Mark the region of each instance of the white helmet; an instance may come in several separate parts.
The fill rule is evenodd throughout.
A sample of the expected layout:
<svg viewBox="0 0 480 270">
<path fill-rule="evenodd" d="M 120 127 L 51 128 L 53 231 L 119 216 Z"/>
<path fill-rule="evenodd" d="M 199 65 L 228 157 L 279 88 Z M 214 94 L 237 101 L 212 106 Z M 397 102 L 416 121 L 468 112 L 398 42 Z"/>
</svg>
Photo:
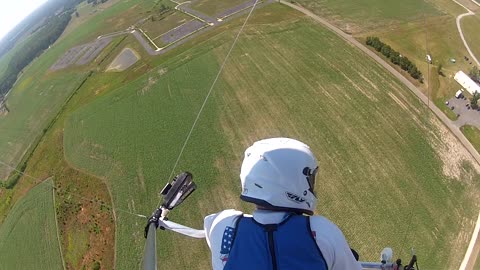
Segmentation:
<svg viewBox="0 0 480 270">
<path fill-rule="evenodd" d="M 241 169 L 240 175 L 242 186 L 242 192 L 241 199 L 245 201 L 269 208 L 280 210 L 292 211 L 312 215 L 316 205 L 316 197 L 314 193 L 315 178 L 318 168 L 316 159 L 308 146 L 301 142 L 293 139 L 285 138 L 272 138 L 255 142 L 254 144 L 245 151 L 245 155 Z"/>
</svg>

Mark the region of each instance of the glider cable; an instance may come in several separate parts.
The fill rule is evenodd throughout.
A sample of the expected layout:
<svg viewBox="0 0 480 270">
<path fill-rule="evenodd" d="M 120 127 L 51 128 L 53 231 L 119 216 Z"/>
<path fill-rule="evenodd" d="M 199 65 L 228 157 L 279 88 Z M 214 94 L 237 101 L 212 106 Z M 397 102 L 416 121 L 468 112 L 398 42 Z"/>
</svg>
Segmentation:
<svg viewBox="0 0 480 270">
<path fill-rule="evenodd" d="M 228 60 L 230 55 L 234 48 L 236 44 L 238 39 L 247 23 L 257 4 L 259 0 L 256 0 L 253 5 L 244 22 L 236 36 L 231 47 L 230 48 L 217 74 L 207 94 L 200 109 L 197 114 L 196 118 L 193 123 L 191 128 L 185 140 L 168 178 L 166 179 L 172 179 L 174 173 L 179 161 L 188 142 L 195 127 L 212 92 Z M 158 207 L 160 206 L 161 202 L 160 200 Z"/>
</svg>

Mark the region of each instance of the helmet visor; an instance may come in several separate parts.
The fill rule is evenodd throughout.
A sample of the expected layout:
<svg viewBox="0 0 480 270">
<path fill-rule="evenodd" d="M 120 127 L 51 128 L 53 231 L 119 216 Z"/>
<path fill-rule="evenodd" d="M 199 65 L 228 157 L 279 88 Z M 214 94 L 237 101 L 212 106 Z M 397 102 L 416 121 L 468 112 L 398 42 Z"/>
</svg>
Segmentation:
<svg viewBox="0 0 480 270">
<path fill-rule="evenodd" d="M 304 174 L 305 174 L 310 188 L 309 189 L 313 194 L 314 192 L 315 183 L 316 179 L 316 175 L 318 171 L 318 166 L 313 170 L 309 168 L 308 167 L 304 169 Z"/>
</svg>

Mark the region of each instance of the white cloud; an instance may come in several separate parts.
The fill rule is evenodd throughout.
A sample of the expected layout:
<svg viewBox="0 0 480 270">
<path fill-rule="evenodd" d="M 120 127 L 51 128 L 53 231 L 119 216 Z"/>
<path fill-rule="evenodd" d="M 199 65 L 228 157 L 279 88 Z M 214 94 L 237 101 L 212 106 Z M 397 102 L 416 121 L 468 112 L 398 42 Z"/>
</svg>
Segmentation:
<svg viewBox="0 0 480 270">
<path fill-rule="evenodd" d="M 17 0 L 13 1 L 0 1 L 0 39 L 4 37 L 7 33 L 19 23 L 32 12 L 42 4 L 46 2 L 46 0 Z"/>
</svg>

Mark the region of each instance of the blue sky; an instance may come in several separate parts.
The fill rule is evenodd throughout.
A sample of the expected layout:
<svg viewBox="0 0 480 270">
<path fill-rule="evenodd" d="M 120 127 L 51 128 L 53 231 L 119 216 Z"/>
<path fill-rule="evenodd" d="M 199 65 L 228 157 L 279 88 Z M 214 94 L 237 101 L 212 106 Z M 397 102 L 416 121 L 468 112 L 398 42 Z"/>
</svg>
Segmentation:
<svg viewBox="0 0 480 270">
<path fill-rule="evenodd" d="M 16 0 L 14 1 L 1 1 L 0 6 L 0 40 L 13 28 L 19 23 L 27 16 L 42 4 L 48 0 Z"/>
</svg>

